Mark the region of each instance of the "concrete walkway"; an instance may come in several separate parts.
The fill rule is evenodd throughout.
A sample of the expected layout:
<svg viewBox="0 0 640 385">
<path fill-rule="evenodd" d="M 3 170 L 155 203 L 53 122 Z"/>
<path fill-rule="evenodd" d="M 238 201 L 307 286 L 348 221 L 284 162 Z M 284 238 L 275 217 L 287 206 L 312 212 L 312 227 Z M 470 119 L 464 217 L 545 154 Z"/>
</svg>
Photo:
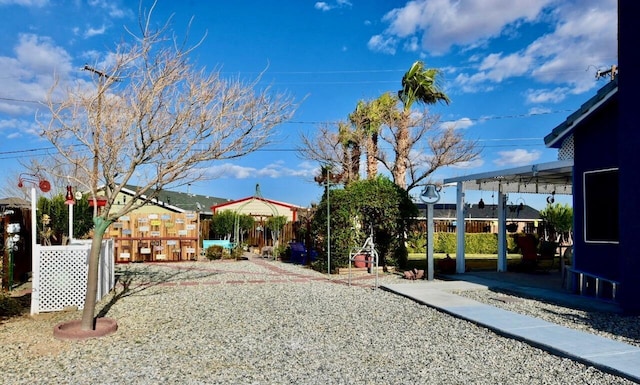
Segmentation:
<svg viewBox="0 0 640 385">
<path fill-rule="evenodd" d="M 499 334 L 525 342 L 556 355 L 569 358 L 597 368 L 603 371 L 640 383 L 640 348 L 589 333 L 575 330 L 532 317 L 515 313 L 450 293 L 454 291 L 486 289 L 505 284 L 491 280 L 465 275 L 465 281 L 413 281 L 409 283 L 380 285 L 383 289 L 396 293 L 459 318 L 464 319 L 492 330 Z M 549 290 L 537 293 L 542 296 L 553 295 L 555 300 L 562 300 L 563 294 Z M 578 296 L 564 293 L 565 300 L 575 300 Z M 602 306 L 605 310 L 610 304 L 600 303 L 593 306 Z M 510 287 L 515 291 L 519 289 L 514 285 Z"/>
</svg>

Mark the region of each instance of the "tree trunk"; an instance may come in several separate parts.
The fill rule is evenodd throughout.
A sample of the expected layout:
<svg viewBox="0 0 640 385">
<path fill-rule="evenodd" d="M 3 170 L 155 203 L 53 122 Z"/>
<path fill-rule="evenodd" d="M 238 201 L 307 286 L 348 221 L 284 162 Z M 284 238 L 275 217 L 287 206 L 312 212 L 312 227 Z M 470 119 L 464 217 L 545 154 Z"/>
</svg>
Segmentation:
<svg viewBox="0 0 640 385">
<path fill-rule="evenodd" d="M 409 132 L 410 112 L 404 111 L 398 125 L 398 130 L 396 134 L 396 157 L 394 167 L 392 172 L 395 184 L 406 190 L 407 184 L 406 180 L 407 164 L 408 165 L 411 146 L 409 138 Z"/>
<path fill-rule="evenodd" d="M 81 322 L 81 330 L 95 330 L 95 322 L 94 318 L 97 299 L 97 294 L 99 271 L 99 266 L 102 241 L 106 230 L 111 223 L 101 217 L 94 217 L 95 228 L 90 251 L 85 301 Z"/>
<path fill-rule="evenodd" d="M 351 152 L 351 168 L 349 182 L 351 182 L 359 180 L 360 167 L 360 163 L 361 149 L 359 144 L 355 143 L 352 147 Z"/>
<path fill-rule="evenodd" d="M 376 167 L 378 166 L 376 157 L 378 149 L 377 146 L 378 138 L 378 134 L 374 132 L 369 136 L 368 136 L 366 144 L 367 146 L 367 152 L 366 156 L 367 160 L 367 178 L 372 179 L 376 178 L 378 172 Z"/>
</svg>

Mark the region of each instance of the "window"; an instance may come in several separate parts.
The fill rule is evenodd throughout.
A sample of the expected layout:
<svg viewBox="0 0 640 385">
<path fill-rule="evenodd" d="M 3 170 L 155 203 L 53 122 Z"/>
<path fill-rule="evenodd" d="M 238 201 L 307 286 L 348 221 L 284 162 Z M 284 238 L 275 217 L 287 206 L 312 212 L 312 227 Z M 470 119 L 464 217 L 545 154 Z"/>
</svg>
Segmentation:
<svg viewBox="0 0 640 385">
<path fill-rule="evenodd" d="M 596 243 L 619 243 L 619 179 L 618 175 L 620 171 L 616 168 L 585 172 L 583 175 L 584 199 L 584 230 L 585 242 Z"/>
</svg>

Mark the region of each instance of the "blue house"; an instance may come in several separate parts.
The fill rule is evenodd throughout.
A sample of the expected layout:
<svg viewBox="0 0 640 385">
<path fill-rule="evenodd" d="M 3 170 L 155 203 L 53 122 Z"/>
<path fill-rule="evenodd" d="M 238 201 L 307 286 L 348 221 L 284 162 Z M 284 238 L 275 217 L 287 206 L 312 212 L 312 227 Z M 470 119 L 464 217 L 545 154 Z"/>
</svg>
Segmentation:
<svg viewBox="0 0 640 385">
<path fill-rule="evenodd" d="M 586 273 L 583 278 L 591 280 L 591 290 L 603 290 L 605 295 L 615 295 L 615 299 L 626 313 L 640 313 L 640 226 L 638 220 L 640 212 L 640 132 L 638 127 L 636 95 L 640 85 L 640 56 L 634 45 L 638 30 L 633 20 L 640 11 L 640 3 L 628 0 L 619 0 L 618 46 L 619 64 L 623 74 L 617 76 L 615 67 L 610 70 L 611 81 L 603 87 L 590 99 L 545 137 L 547 147 L 558 148 L 560 156 L 573 155 L 574 257 L 573 267 L 576 271 Z M 615 294 L 608 292 L 616 288 Z"/>
<path fill-rule="evenodd" d="M 612 67 L 607 74 L 609 82 L 564 121 L 552 130 L 544 139 L 546 146 L 558 149 L 558 161 L 486 173 L 446 179 L 444 183 L 457 183 L 457 207 L 464 206 L 464 189 L 497 191 L 500 216 L 498 271 L 506 271 L 506 257 L 504 229 L 504 203 L 509 192 L 560 193 L 572 194 L 574 213 L 574 255 L 569 273 L 575 289 L 581 293 L 613 300 L 627 313 L 640 313 L 640 198 L 640 129 L 638 125 L 636 95 L 640 87 L 640 52 L 633 45 L 638 34 L 634 19 L 640 12 L 640 2 L 629 0 L 618 0 L 618 64 L 623 73 L 618 76 L 618 67 Z M 458 249 L 456 257 L 456 272 L 464 273 L 464 235 L 461 231 L 458 235 Z M 463 210 L 458 210 L 459 220 L 464 218 Z"/>
</svg>

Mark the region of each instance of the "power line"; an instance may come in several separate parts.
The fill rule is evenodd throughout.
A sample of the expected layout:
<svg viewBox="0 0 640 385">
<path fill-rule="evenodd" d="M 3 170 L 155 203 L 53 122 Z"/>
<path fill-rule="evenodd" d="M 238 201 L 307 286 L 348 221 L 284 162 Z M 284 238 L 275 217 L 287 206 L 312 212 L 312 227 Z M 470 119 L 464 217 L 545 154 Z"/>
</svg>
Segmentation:
<svg viewBox="0 0 640 385">
<path fill-rule="evenodd" d="M 28 103 L 41 104 L 44 102 L 33 100 L 29 100 L 13 98 L 4 97 L 0 97 L 0 100 L 16 102 Z"/>
<path fill-rule="evenodd" d="M 462 120 L 467 121 L 473 121 L 475 122 L 486 121 L 508 119 L 526 118 L 530 117 L 562 113 L 573 112 L 573 110 L 569 109 L 563 109 L 561 110 L 555 110 L 539 112 L 528 113 L 507 115 L 500 115 L 485 117 L 476 117 L 474 118 L 464 117 L 457 120 L 451 120 L 439 121 L 440 124 L 456 123 Z M 294 124 L 307 125 L 311 124 L 315 125 L 330 124 L 337 124 L 342 121 L 292 121 L 283 122 L 282 124 Z"/>
<path fill-rule="evenodd" d="M 36 154 L 36 156 L 47 156 L 51 155 L 50 151 L 58 152 L 56 147 L 43 147 L 9 151 L 0 151 L 0 160 L 25 158 L 31 156 L 38 152 L 42 152 L 42 154 Z M 542 138 L 535 138 L 531 137 L 529 138 L 504 138 L 482 139 L 477 140 L 477 142 L 498 142 L 502 141 L 506 142 L 542 140 Z M 523 143 L 517 144 L 502 144 L 482 145 L 483 148 L 515 147 L 532 147 L 543 146 L 543 143 L 531 143 L 529 144 Z M 296 152 L 300 149 L 294 148 L 264 148 L 256 150 L 256 152 Z M 75 148 L 83 145 L 74 145 Z"/>
</svg>

